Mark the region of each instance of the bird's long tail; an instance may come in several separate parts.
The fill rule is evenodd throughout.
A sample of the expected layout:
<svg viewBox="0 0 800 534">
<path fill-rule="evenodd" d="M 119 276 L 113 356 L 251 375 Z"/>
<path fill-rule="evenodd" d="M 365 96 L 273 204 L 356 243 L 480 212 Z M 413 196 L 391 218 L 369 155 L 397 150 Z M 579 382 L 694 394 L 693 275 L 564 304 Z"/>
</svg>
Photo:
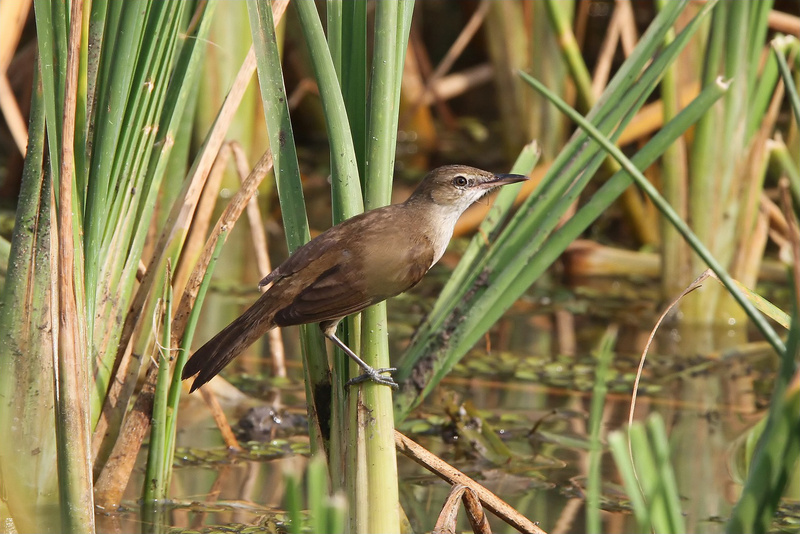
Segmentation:
<svg viewBox="0 0 800 534">
<path fill-rule="evenodd" d="M 237 356 L 264 334 L 275 326 L 274 319 L 275 312 L 265 294 L 246 311 L 196 351 L 186 364 L 182 373 L 182 380 L 197 375 L 190 390 L 192 392 L 208 382 L 215 376 Z"/>
</svg>

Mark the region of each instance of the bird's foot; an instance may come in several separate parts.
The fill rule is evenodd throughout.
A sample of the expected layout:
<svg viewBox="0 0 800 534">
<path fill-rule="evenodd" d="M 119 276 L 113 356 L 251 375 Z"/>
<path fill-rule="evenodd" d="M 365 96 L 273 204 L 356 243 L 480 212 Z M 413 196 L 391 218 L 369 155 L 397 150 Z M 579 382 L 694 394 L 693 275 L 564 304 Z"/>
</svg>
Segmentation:
<svg viewBox="0 0 800 534">
<path fill-rule="evenodd" d="M 348 381 L 345 385 L 348 387 L 368 381 L 383 385 L 389 386 L 393 389 L 398 389 L 398 385 L 391 376 L 385 376 L 381 373 L 390 373 L 396 370 L 396 368 L 380 368 L 376 369 L 371 367 L 366 367 L 364 373 Z"/>
</svg>

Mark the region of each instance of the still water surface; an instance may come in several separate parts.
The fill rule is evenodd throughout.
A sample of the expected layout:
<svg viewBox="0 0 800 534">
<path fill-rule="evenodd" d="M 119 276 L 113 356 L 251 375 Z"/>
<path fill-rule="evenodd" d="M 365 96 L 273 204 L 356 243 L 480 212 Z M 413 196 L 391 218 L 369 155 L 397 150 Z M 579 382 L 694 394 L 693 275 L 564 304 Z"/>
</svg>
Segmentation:
<svg viewBox="0 0 800 534">
<path fill-rule="evenodd" d="M 648 331 L 632 323 L 649 320 L 653 307 L 620 306 L 608 316 L 593 306 L 528 302 L 514 307 L 493 331 L 486 344 L 475 348 L 431 397 L 399 429 L 488 488 L 551 534 L 585 532 L 583 491 L 588 467 L 588 418 L 595 363 L 594 350 L 609 323 L 620 326 L 600 435 L 626 426 L 633 378 Z M 648 355 L 636 408 L 636 420 L 658 411 L 666 422 L 674 470 L 689 532 L 720 533 L 740 490 L 737 456 L 742 435 L 761 417 L 768 401 L 776 360 L 765 345 L 745 342 L 746 333 L 726 328 L 700 330 L 670 326 L 662 329 Z M 173 503 L 154 516 L 142 516 L 138 504 L 142 474 L 129 485 L 125 512 L 99 518 L 98 530 L 127 532 L 192 530 L 251 532 L 253 525 L 274 526 L 283 520 L 283 472 L 303 469 L 309 447 L 301 426 L 265 443 L 247 442 L 245 452 L 233 455 L 224 449 L 220 436 L 199 396 L 191 396 L 182 405 L 176 464 L 171 484 Z M 415 531 L 430 531 L 450 489 L 448 485 L 407 458 L 398 457 L 401 503 Z M 240 386 L 263 400 L 234 394 L 227 400 L 227 414 L 233 423 L 250 407 L 263 404 L 268 395 L 278 394 L 285 411 L 282 419 L 290 424 L 305 420 L 302 386 L 296 381 L 268 393 L 261 380 L 241 379 Z M 457 439 L 447 409 L 465 402 L 496 431 L 513 453 L 508 460 Z M 629 510 L 612 457 L 603 450 L 603 531 L 610 533 L 634 533 L 640 530 Z M 798 487 L 788 491 L 787 508 L 797 510 Z M 513 532 L 512 528 L 491 517 L 494 532 Z M 406 328 L 398 327 L 392 338 L 407 338 Z M 240 365 L 252 368 L 255 358 L 244 358 Z M 293 367 L 289 375 L 299 377 L 299 369 Z M 465 518 L 458 528 L 470 530 Z M 701 351 L 689 348 L 714 345 Z M 540 310 L 530 314 L 530 305 Z"/>
</svg>

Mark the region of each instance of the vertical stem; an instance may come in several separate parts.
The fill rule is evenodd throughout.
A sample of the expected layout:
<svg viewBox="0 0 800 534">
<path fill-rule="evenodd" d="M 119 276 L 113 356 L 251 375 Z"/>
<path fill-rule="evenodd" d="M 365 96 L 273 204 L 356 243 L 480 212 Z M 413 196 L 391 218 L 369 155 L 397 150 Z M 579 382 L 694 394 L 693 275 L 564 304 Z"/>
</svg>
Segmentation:
<svg viewBox="0 0 800 534">
<path fill-rule="evenodd" d="M 399 90 L 403 58 L 407 41 L 407 26 L 414 3 L 401 1 L 384 1 L 376 4 L 375 35 L 369 96 L 367 152 L 365 188 L 365 208 L 371 209 L 388 204 L 390 199 L 398 116 Z M 357 510 L 354 519 L 356 532 L 398 532 L 399 526 L 396 454 L 394 447 L 392 393 L 387 387 L 367 382 L 360 389 L 359 394 L 351 403 L 351 416 L 358 416 L 359 430 L 365 434 L 359 441 L 359 449 L 363 447 L 363 460 L 359 459 L 358 464 L 366 469 L 365 485 L 355 487 L 354 503 L 369 502 L 369 509 Z M 385 302 L 364 311 L 362 315 L 362 358 L 375 368 L 390 367 Z M 361 495 L 371 497 L 369 501 L 360 499 Z"/>
<path fill-rule="evenodd" d="M 680 235 L 665 218 L 661 218 L 661 236 L 662 294 L 665 299 L 677 294 L 691 282 L 688 260 L 688 249 Z M 687 201 L 686 146 L 682 136 L 666 149 L 662 157 L 662 185 L 664 197 L 682 219 L 687 220 Z M 661 85 L 664 121 L 665 125 L 678 114 L 677 70 L 674 62 L 665 69 Z M 674 40 L 674 30 L 669 29 L 665 38 L 665 47 Z M 658 4 L 659 10 L 664 8 L 665 0 L 660 0 Z"/>
<path fill-rule="evenodd" d="M 602 421 L 607 391 L 608 370 L 614 355 L 613 351 L 618 332 L 618 325 L 612 323 L 607 330 L 601 342 L 597 355 L 597 363 L 591 405 L 589 422 L 590 428 L 590 442 L 589 463 L 587 475 L 586 516 L 586 532 L 602 532 L 600 513 L 602 447 L 600 439 Z"/>
<path fill-rule="evenodd" d="M 170 362 L 172 314 L 172 263 L 168 259 L 162 292 L 162 298 L 156 308 L 156 313 L 159 318 L 157 322 L 165 328 L 161 334 L 161 340 L 156 339 L 153 349 L 155 353 L 154 357 L 158 367 L 152 413 L 149 447 L 143 492 L 143 499 L 145 507 L 156 507 L 166 496 L 167 487 L 166 480 L 169 467 L 166 460 L 172 458 L 166 447 L 169 438 L 167 425 L 168 411 L 168 402 L 170 375 Z"/>
<path fill-rule="evenodd" d="M 77 303 L 82 300 L 76 295 L 74 241 L 72 207 L 74 144 L 76 103 L 83 1 L 73 0 L 71 8 L 60 157 L 57 259 L 57 276 L 58 306 L 53 310 L 58 312 L 58 341 L 55 400 L 59 482 L 61 493 L 62 526 L 65 532 L 94 532 L 94 513 L 90 446 L 88 362 L 82 337 Z"/>
<path fill-rule="evenodd" d="M 51 232 L 56 228 L 51 216 L 52 173 L 42 169 L 46 150 L 45 108 L 39 58 L 35 65 L 32 82 L 33 89 L 28 132 L 28 147 L 24 165 L 7 274 L 0 301 L 0 331 L 5 333 L 0 339 L 0 434 L 14 439 L 0 439 L 0 463 L 7 508 L 18 531 L 56 532 L 60 530 L 58 483 L 55 477 L 49 475 L 45 481 L 30 476 L 32 472 L 52 473 L 56 471 L 56 442 L 53 411 L 54 373 L 53 332 L 33 327 L 51 321 L 51 285 L 52 275 Z"/>
<path fill-rule="evenodd" d="M 275 180 L 279 194 L 287 243 L 292 252 L 310 239 L 298 162 L 278 50 L 272 8 L 267 0 L 248 0 L 248 9 L 258 70 L 258 74 L 270 145 L 273 155 Z M 312 438 L 312 448 L 318 451 L 330 437 L 323 435 L 318 415 L 329 412 L 330 392 L 330 378 L 324 341 L 317 325 L 305 325 L 300 328 L 306 378 L 307 401 L 311 418 L 310 431 Z M 317 401 L 326 404 L 317 406 Z M 329 426 L 326 420 L 324 426 Z"/>
<path fill-rule="evenodd" d="M 570 70 L 577 89 L 579 105 L 578 110 L 586 112 L 594 105 L 595 97 L 593 92 L 591 76 L 583 60 L 580 48 L 570 27 L 569 22 L 563 11 L 561 3 L 554 0 L 547 0 L 545 4 L 552 23 L 563 51 L 564 58 Z"/>
</svg>

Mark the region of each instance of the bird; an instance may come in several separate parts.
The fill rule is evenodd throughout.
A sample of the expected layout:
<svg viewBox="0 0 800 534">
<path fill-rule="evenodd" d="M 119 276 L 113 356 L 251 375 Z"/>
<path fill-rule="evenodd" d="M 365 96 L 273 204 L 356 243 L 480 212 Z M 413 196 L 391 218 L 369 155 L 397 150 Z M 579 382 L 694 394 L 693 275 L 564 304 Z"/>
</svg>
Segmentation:
<svg viewBox="0 0 800 534">
<path fill-rule="evenodd" d="M 214 377 L 239 354 L 273 327 L 318 323 L 324 335 L 356 362 L 364 373 L 349 381 L 348 385 L 369 381 L 398 388 L 390 374 L 395 368 L 375 369 L 366 363 L 336 336 L 336 327 L 342 319 L 414 287 L 445 252 L 459 217 L 469 206 L 496 187 L 528 180 L 527 176 L 515 174 L 497 174 L 464 165 L 445 165 L 429 172 L 406 201 L 367 211 L 333 226 L 294 251 L 286 260 L 260 281 L 259 287 L 270 286 L 246 311 L 193 353 L 182 371 L 182 380 L 196 376 L 189 391 L 195 391 Z"/>
</svg>

